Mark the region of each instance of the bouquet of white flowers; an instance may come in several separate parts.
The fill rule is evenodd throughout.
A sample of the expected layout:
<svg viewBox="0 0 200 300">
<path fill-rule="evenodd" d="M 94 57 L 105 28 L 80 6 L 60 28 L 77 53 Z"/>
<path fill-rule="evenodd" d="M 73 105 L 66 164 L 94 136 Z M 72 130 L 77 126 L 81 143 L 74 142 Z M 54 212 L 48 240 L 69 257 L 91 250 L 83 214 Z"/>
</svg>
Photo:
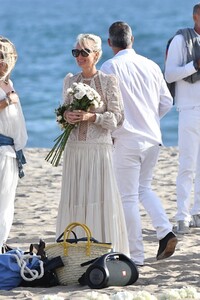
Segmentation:
<svg viewBox="0 0 200 300">
<path fill-rule="evenodd" d="M 60 160 L 65 147 L 67 141 L 72 129 L 77 125 L 75 124 L 70 124 L 64 119 L 64 114 L 67 109 L 68 111 L 79 110 L 88 111 L 92 106 L 97 108 L 102 106 L 102 102 L 100 96 L 94 89 L 89 86 L 85 84 L 80 82 L 81 83 L 73 83 L 71 87 L 67 89 L 67 95 L 72 95 L 73 99 L 72 103 L 68 104 L 64 103 L 64 104 L 55 109 L 56 119 L 60 127 L 64 132 L 60 135 L 54 140 L 55 143 L 53 147 L 44 160 L 50 161 L 53 166 L 58 166 Z"/>
</svg>

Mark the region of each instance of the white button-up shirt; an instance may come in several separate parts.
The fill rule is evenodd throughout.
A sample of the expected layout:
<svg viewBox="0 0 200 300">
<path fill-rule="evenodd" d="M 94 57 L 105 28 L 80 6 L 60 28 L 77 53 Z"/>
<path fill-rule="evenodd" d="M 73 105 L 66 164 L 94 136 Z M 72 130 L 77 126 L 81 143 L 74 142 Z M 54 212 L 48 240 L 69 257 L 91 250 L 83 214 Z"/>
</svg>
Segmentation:
<svg viewBox="0 0 200 300">
<path fill-rule="evenodd" d="M 175 101 L 177 108 L 189 108 L 195 106 L 200 106 L 200 80 L 194 83 L 188 83 L 182 79 L 186 77 L 195 73 L 196 71 L 192 61 L 186 64 L 187 54 L 186 44 L 182 35 L 176 35 L 171 42 L 168 51 L 165 67 L 165 77 L 168 83 L 176 82 Z"/>
<path fill-rule="evenodd" d="M 167 86 L 160 68 L 156 63 L 138 54 L 132 49 L 126 49 L 120 51 L 111 59 L 102 64 L 101 70 L 106 73 L 113 73 L 118 76 L 124 105 L 125 115 L 125 119 L 122 126 L 113 132 L 113 137 L 122 139 L 126 145 L 137 148 L 145 147 L 151 144 L 162 144 L 162 139 L 160 127 L 160 118 L 164 116 L 172 107 L 173 100 Z"/>
</svg>

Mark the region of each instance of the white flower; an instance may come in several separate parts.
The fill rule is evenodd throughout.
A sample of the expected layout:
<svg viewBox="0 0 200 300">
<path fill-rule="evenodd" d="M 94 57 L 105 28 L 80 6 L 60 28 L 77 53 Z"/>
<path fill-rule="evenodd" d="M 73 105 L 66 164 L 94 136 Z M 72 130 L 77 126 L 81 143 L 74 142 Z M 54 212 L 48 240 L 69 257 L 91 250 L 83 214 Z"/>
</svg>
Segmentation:
<svg viewBox="0 0 200 300">
<path fill-rule="evenodd" d="M 73 89 L 71 87 L 67 89 L 67 94 L 73 94 Z"/>
<path fill-rule="evenodd" d="M 56 295 L 46 295 L 41 299 L 44 300 L 64 300 L 64 298 Z"/>
<path fill-rule="evenodd" d="M 69 95 L 70 94 L 74 95 L 75 98 L 79 100 L 83 98 L 86 95 L 87 91 L 87 86 L 85 84 L 81 83 L 73 83 L 72 86 L 71 90 L 70 90 L 68 88 L 67 93 L 68 91 L 69 90 Z"/>
<path fill-rule="evenodd" d="M 93 90 L 95 98 L 99 100 L 100 102 L 100 95 L 95 91 L 97 90 Z"/>
<path fill-rule="evenodd" d="M 96 108 L 98 108 L 100 103 L 98 101 L 94 100 L 93 101 L 93 106 Z"/>
<path fill-rule="evenodd" d="M 149 293 L 145 291 L 134 292 L 130 292 L 127 291 L 123 292 L 119 292 L 114 295 L 112 295 L 110 299 L 115 300 L 157 300 L 157 298 Z"/>
<path fill-rule="evenodd" d="M 108 295 L 99 293 L 94 291 L 90 292 L 89 291 L 86 295 L 86 299 L 91 300 L 108 300 L 110 299 Z"/>
<path fill-rule="evenodd" d="M 184 293 L 182 292 L 186 293 L 186 297 L 184 298 L 200 299 L 200 293 L 198 293 L 196 289 L 194 287 L 188 286 L 189 287 L 184 287 L 180 290 L 180 294 Z"/>
<path fill-rule="evenodd" d="M 181 299 L 185 299 L 188 298 L 187 294 L 188 294 L 186 289 L 184 288 L 183 288 L 179 290 L 179 294 L 181 298 Z M 193 296 L 192 298 L 194 298 Z"/>
<path fill-rule="evenodd" d="M 158 299 L 161 300 L 171 300 L 188 299 L 200 299 L 200 294 L 196 291 L 197 290 L 193 287 L 187 286 L 189 287 L 184 287 L 180 289 L 171 289 L 167 291 L 162 293 L 159 297 Z"/>
<path fill-rule="evenodd" d="M 135 296 L 134 295 L 133 300 L 157 300 L 157 298 L 149 293 L 150 292 L 144 291 L 141 291 L 137 292 Z"/>
<path fill-rule="evenodd" d="M 92 90 L 88 90 L 86 93 L 86 97 L 87 96 L 89 100 L 93 100 L 95 97 L 95 96 Z"/>
<path fill-rule="evenodd" d="M 97 92 L 97 91 L 92 88 L 86 84 L 80 82 L 78 83 L 74 82 L 71 87 L 67 89 L 67 95 L 70 95 L 74 97 L 75 99 L 80 100 L 85 96 L 93 103 L 90 104 L 95 106 L 95 108 L 102 107 L 103 103 L 100 96 Z M 95 104 L 92 102 L 96 101 Z"/>
<path fill-rule="evenodd" d="M 76 92 L 74 95 L 75 98 L 79 100 L 83 98 L 84 97 L 86 93 L 84 89 L 80 89 L 77 91 Z"/>
<path fill-rule="evenodd" d="M 58 115 L 56 119 L 58 122 L 62 120 L 62 116 L 60 115 L 59 116 Z"/>
<path fill-rule="evenodd" d="M 181 299 L 181 297 L 178 290 L 174 289 L 170 290 L 169 290 L 165 293 L 160 296 L 159 300 L 177 300 Z"/>
<path fill-rule="evenodd" d="M 133 298 L 133 293 L 126 291 L 124 292 L 118 292 L 115 294 L 111 296 L 111 300 L 132 300 Z"/>
<path fill-rule="evenodd" d="M 100 109 L 103 105 L 104 104 L 103 101 L 99 101 L 99 107 Z"/>
<path fill-rule="evenodd" d="M 75 89 L 78 84 L 78 83 L 74 82 L 72 85 L 72 89 Z M 79 83 L 79 84 L 80 84 L 81 83 Z"/>
</svg>

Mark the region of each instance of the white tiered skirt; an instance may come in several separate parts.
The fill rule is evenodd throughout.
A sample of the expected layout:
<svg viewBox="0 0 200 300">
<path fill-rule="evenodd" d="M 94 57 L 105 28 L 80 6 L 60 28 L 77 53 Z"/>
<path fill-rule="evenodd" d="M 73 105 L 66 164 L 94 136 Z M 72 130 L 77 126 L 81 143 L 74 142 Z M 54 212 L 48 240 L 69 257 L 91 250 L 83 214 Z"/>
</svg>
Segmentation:
<svg viewBox="0 0 200 300">
<path fill-rule="evenodd" d="M 116 181 L 114 174 L 112 162 L 112 145 L 83 142 L 71 142 L 67 144 L 64 152 L 63 165 L 62 184 L 61 197 L 58 212 L 56 234 L 56 238 L 61 234 L 69 223 L 77 222 L 86 224 L 90 229 L 94 238 L 101 242 L 112 243 L 113 250 L 129 256 L 129 250 L 126 226 L 122 204 Z"/>
</svg>

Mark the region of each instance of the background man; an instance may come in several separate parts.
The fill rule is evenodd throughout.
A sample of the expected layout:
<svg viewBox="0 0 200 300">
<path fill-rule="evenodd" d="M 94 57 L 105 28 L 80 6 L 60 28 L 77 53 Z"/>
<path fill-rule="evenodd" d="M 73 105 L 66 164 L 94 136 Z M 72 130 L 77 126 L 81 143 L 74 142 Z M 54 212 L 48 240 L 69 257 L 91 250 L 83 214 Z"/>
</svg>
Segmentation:
<svg viewBox="0 0 200 300">
<path fill-rule="evenodd" d="M 168 83 L 175 82 L 175 100 L 177 108 L 179 112 L 178 135 L 179 161 L 179 167 L 176 184 L 177 188 L 177 211 L 176 215 L 177 227 L 177 233 L 183 234 L 189 232 L 189 226 L 200 227 L 200 2 L 193 9 L 194 28 L 180 29 L 171 42 L 168 51 L 165 69 L 165 77 Z M 196 171 L 194 190 L 194 204 L 190 212 L 190 199 L 193 182 L 193 178 Z"/>
</svg>

